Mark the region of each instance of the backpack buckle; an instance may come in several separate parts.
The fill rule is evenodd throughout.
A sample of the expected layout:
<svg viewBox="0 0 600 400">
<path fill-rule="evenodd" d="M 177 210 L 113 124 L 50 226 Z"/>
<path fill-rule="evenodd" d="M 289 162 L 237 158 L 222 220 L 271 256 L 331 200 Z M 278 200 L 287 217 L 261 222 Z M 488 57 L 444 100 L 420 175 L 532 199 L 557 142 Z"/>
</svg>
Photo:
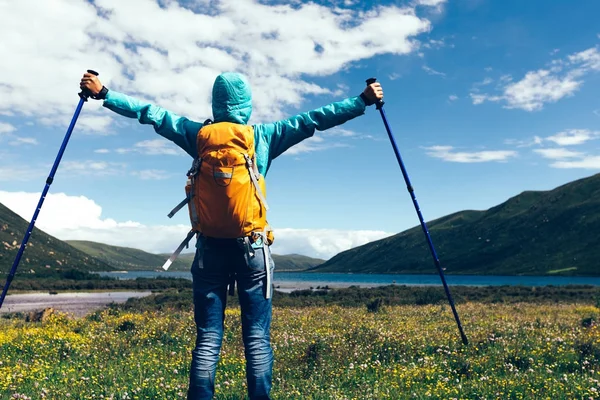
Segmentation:
<svg viewBox="0 0 600 400">
<path fill-rule="evenodd" d="M 190 169 L 188 171 L 186 175 L 189 177 L 197 175 L 199 171 L 201 166 L 202 160 L 201 158 L 195 158 Z"/>
</svg>

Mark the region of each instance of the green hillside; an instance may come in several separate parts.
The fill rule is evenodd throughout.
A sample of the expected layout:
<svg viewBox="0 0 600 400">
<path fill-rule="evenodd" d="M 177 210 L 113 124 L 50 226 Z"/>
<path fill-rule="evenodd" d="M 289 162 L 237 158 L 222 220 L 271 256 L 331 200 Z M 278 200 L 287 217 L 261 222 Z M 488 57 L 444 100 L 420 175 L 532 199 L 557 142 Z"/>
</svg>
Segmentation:
<svg viewBox="0 0 600 400">
<path fill-rule="evenodd" d="M 275 263 L 277 272 L 295 272 L 304 271 L 314 267 L 323 263 L 325 260 L 296 254 L 282 255 L 273 254 L 272 256 Z M 186 253 L 182 253 L 178 258 L 175 263 L 171 266 L 169 270 L 182 271 L 188 271 L 194 258 L 194 254 Z M 163 254 L 162 256 L 166 260 L 171 254 Z"/>
<path fill-rule="evenodd" d="M 600 276 L 600 173 L 590 177 L 578 180 L 548 191 L 526 191 L 487 211 L 464 211 L 449 215 L 427 223 L 433 243 L 442 265 L 448 274 L 540 275 L 546 274 L 592 276 Z M 391 273 L 437 273 L 422 229 L 420 225 L 409 230 L 341 253 L 312 270 L 318 272 Z"/>
<path fill-rule="evenodd" d="M 76 248 L 110 265 L 115 269 L 120 270 L 153 270 L 160 269 L 170 255 L 153 254 L 134 248 L 116 246 L 90 241 L 72 240 L 68 240 L 67 243 Z M 170 270 L 175 270 L 174 267 L 185 268 L 182 255 L 171 267 Z"/>
<path fill-rule="evenodd" d="M 90 241 L 82 241 L 70 240 L 66 242 L 76 248 L 110 265 L 115 269 L 120 270 L 151 270 L 160 269 L 164 263 L 170 256 L 170 254 L 152 254 L 138 249 L 114 246 Z M 278 271 L 299 271 L 311 268 L 324 262 L 323 260 L 295 254 L 289 255 L 272 255 Z M 189 271 L 194 257 L 194 253 L 182 253 L 170 267 L 168 271 Z"/>
<path fill-rule="evenodd" d="M 277 272 L 297 272 L 306 270 L 321 264 L 326 261 L 321 259 L 313 258 L 298 254 L 280 255 L 273 254 L 273 259 L 275 263 L 275 268 Z"/>
<path fill-rule="evenodd" d="M 18 275 L 52 271 L 68 269 L 76 269 L 89 271 L 112 270 L 113 268 L 100 260 L 96 259 L 64 242 L 49 235 L 35 227 L 24 252 L 17 271 Z M 12 266 L 29 223 L 0 203 L 0 275 L 7 274 Z"/>
</svg>

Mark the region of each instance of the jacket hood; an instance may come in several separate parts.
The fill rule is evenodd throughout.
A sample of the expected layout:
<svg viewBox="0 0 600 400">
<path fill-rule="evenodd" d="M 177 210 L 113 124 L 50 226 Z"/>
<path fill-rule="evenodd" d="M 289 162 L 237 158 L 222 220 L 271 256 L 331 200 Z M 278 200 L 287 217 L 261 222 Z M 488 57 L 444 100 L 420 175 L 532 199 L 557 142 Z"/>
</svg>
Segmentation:
<svg viewBox="0 0 600 400">
<path fill-rule="evenodd" d="M 227 72 L 219 75 L 215 80 L 212 91 L 212 107 L 214 122 L 228 122 L 242 124 L 247 124 L 252 112 L 252 95 L 250 85 L 246 78 L 242 74 Z"/>
</svg>

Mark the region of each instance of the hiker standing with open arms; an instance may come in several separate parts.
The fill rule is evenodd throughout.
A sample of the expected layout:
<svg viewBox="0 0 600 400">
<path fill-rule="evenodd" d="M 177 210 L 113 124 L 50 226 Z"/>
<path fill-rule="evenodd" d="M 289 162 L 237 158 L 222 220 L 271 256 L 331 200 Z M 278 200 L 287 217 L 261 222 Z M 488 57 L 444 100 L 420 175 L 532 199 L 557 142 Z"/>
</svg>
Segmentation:
<svg viewBox="0 0 600 400">
<path fill-rule="evenodd" d="M 379 83 L 370 84 L 361 94 L 275 123 L 248 125 L 252 110 L 252 96 L 249 83 L 243 75 L 236 73 L 223 73 L 216 78 L 212 91 L 212 109 L 214 121 L 196 122 L 156 106 L 104 87 L 97 76 L 85 72 L 79 87 L 89 90 L 94 98 L 103 100 L 103 106 L 125 117 L 136 118 L 143 124 L 151 124 L 157 133 L 172 141 L 194 158 L 194 163 L 188 174 L 186 192 L 190 198 L 188 205 L 193 231 L 197 233 L 196 255 L 191 267 L 193 279 L 194 313 L 197 330 L 196 344 L 192 354 L 188 400 L 213 399 L 215 376 L 222 340 L 227 287 L 234 278 L 237 283 L 242 323 L 242 333 L 245 350 L 248 392 L 251 400 L 268 400 L 272 384 L 273 353 L 270 343 L 271 301 L 271 279 L 274 267 L 269 247 L 274 238 L 266 220 L 267 205 L 264 178 L 273 160 L 292 146 L 312 136 L 316 130 L 322 131 L 344 123 L 363 114 L 366 107 L 383 98 L 383 91 Z"/>
</svg>

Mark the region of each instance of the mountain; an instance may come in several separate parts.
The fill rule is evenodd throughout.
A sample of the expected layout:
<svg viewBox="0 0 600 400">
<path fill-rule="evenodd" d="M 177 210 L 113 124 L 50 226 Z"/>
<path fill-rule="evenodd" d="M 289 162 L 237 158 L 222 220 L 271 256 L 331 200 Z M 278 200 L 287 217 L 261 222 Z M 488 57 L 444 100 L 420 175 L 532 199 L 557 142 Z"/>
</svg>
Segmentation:
<svg viewBox="0 0 600 400">
<path fill-rule="evenodd" d="M 152 254 L 138 249 L 114 246 L 95 242 L 88 241 L 68 240 L 67 243 L 80 250 L 106 263 L 119 270 L 151 270 L 160 269 L 164 263 L 170 256 L 170 254 Z M 324 262 L 324 260 L 312 258 L 306 256 L 294 254 L 288 255 L 275 255 L 274 253 L 273 258 L 275 262 L 277 271 L 299 271 L 308 269 Z M 189 271 L 194 257 L 194 253 L 182 253 L 168 270 L 172 271 Z"/>
<path fill-rule="evenodd" d="M 19 264 L 17 275 L 26 272 L 30 273 L 60 269 L 76 269 L 90 271 L 113 270 L 110 266 L 102 261 L 97 259 L 42 231 L 35 226 Z M 25 220 L 0 203 L 0 273 L 9 273 L 29 224 L 29 222 Z"/>
<path fill-rule="evenodd" d="M 275 270 L 278 272 L 295 272 L 304 271 L 321 264 L 326 261 L 325 260 L 314 258 L 309 257 L 302 255 L 297 254 L 281 255 L 273 254 L 272 256 L 275 263 Z"/>
<path fill-rule="evenodd" d="M 137 270 L 151 270 L 160 269 L 171 254 L 154 254 L 133 248 L 115 246 L 89 241 L 72 240 L 62 241 L 35 227 L 20 262 L 17 274 L 19 276 L 25 273 L 45 272 L 75 268 L 84 271 Z M 24 236 L 29 223 L 25 220 L 0 203 L 0 274 L 9 272 Z M 291 255 L 273 255 L 278 271 L 297 271 L 309 269 L 325 261 L 296 254 Z M 189 271 L 195 254 L 183 253 L 178 258 L 169 268 L 173 271 Z"/>
<path fill-rule="evenodd" d="M 546 274 L 592 276 L 600 276 L 600 174 L 571 182 L 549 191 L 526 191 L 486 211 L 462 211 L 428 222 L 427 226 L 441 264 L 448 274 L 540 275 Z M 437 273 L 426 239 L 420 225 L 393 236 L 369 243 L 341 253 L 310 271 L 316 272 L 395 273 Z"/>
<path fill-rule="evenodd" d="M 160 269 L 165 262 L 170 256 L 170 254 L 153 254 L 134 248 L 115 246 L 91 241 L 75 240 L 67 240 L 66 242 L 72 246 L 91 256 L 103 261 L 118 270 L 151 270 Z M 173 264 L 169 270 L 178 270 L 189 269 L 189 264 L 184 264 L 185 256 L 183 253 Z"/>
</svg>

